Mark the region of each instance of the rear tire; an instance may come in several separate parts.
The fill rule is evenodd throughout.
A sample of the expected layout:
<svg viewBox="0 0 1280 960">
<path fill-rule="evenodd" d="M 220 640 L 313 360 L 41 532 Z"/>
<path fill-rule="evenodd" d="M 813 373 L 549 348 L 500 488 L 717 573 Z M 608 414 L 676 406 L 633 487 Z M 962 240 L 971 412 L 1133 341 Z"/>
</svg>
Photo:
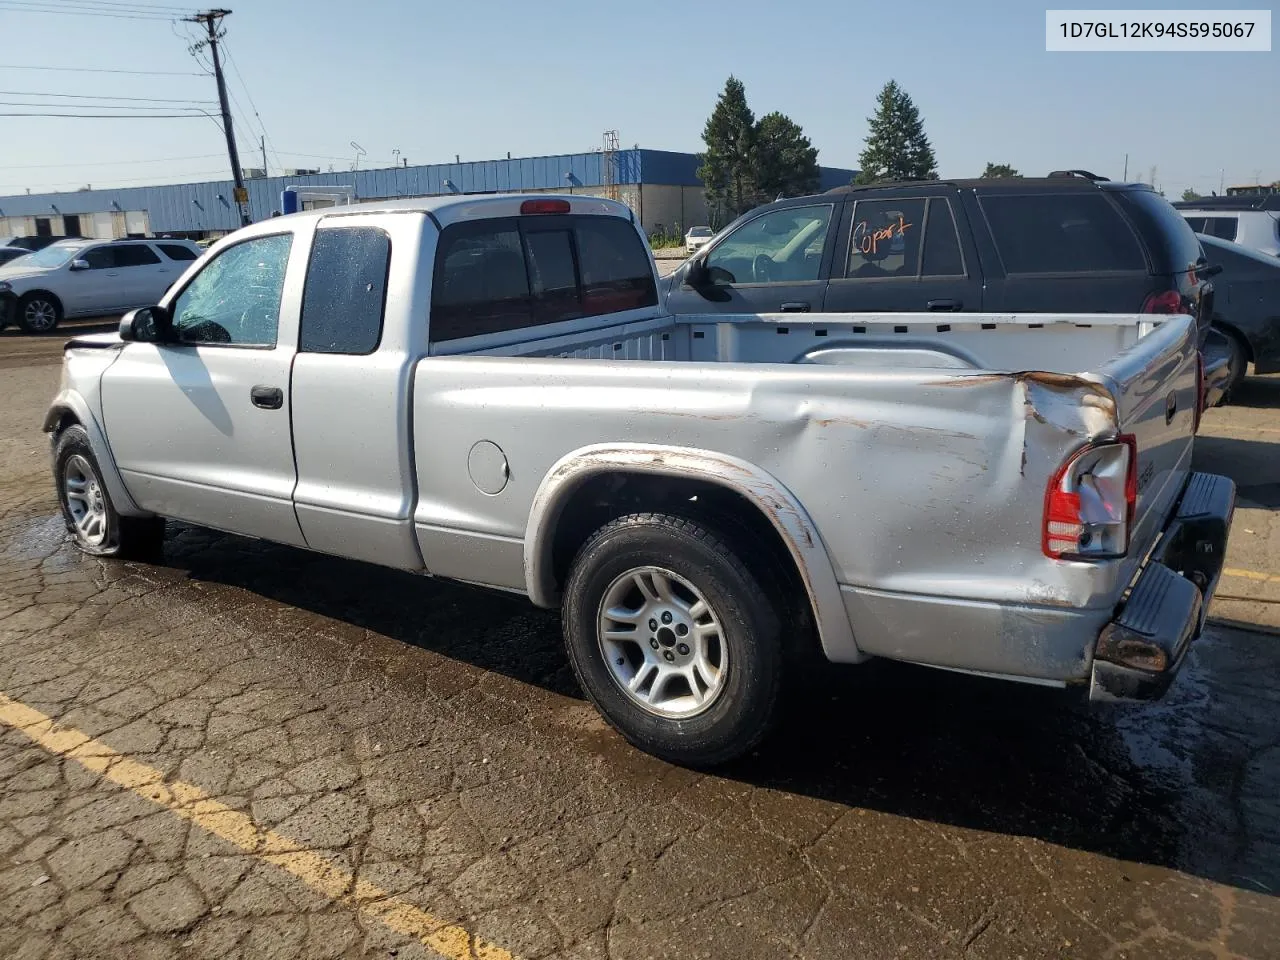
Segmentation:
<svg viewBox="0 0 1280 960">
<path fill-rule="evenodd" d="M 635 514 L 617 519 L 594 532 L 577 554 L 565 590 L 563 621 L 569 658 L 581 686 L 606 719 L 633 745 L 663 759 L 695 767 L 719 765 L 748 752 L 768 733 L 782 681 L 783 665 L 780 618 L 772 595 L 725 539 L 698 521 L 661 514 Z"/>
<path fill-rule="evenodd" d="M 41 334 L 53 331 L 61 321 L 63 316 L 62 304 L 53 295 L 42 292 L 33 292 L 22 297 L 17 306 L 16 319 L 19 326 L 26 333 Z"/>
<path fill-rule="evenodd" d="M 1247 375 L 1248 353 L 1246 346 L 1238 335 L 1228 330 L 1220 330 L 1230 345 L 1230 358 L 1231 378 L 1217 406 L 1225 405 L 1230 402 L 1234 393 Z"/>
<path fill-rule="evenodd" d="M 54 471 L 60 506 L 67 528 L 82 551 L 90 555 L 128 559 L 153 559 L 161 552 L 165 528 L 165 519 L 157 517 L 122 517 L 118 512 L 102 479 L 102 473 L 91 446 L 87 432 L 78 424 L 66 428 L 57 438 L 54 454 Z"/>
</svg>

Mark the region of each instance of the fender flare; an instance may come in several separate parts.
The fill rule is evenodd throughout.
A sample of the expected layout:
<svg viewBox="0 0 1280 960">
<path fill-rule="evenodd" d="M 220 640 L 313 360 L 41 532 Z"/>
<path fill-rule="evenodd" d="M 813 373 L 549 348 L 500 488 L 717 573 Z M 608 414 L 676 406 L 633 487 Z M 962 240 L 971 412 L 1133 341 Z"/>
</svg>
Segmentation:
<svg viewBox="0 0 1280 960">
<path fill-rule="evenodd" d="M 769 473 L 740 458 L 709 450 L 656 444 L 603 444 L 581 447 L 558 460 L 542 480 L 533 501 L 524 537 L 524 561 L 527 596 L 538 606 L 554 607 L 558 600 L 551 555 L 554 534 L 566 503 L 586 480 L 605 473 L 624 472 L 694 479 L 716 484 L 742 496 L 767 518 L 784 542 L 805 588 L 824 652 L 832 662 L 858 662 L 866 658 L 856 644 L 830 557 L 809 515 L 790 491 Z"/>
<path fill-rule="evenodd" d="M 83 396 L 74 390 L 63 389 L 53 399 L 42 426 L 43 431 L 50 434 L 51 443 L 56 441 L 54 431 L 65 415 L 69 415 L 85 429 L 113 505 L 122 516 L 147 517 L 153 515 L 139 508 L 129 493 L 117 468 L 104 432 Z"/>
</svg>

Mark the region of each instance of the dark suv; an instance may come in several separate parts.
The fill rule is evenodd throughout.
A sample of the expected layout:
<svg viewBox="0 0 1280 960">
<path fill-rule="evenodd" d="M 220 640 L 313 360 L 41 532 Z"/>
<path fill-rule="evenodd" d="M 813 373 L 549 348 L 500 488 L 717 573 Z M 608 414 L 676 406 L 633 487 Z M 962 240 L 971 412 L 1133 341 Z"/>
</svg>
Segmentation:
<svg viewBox="0 0 1280 960">
<path fill-rule="evenodd" d="M 783 200 L 754 209 L 731 224 L 672 275 L 665 292 L 671 312 L 1004 312 L 1191 313 L 1201 324 L 1203 344 L 1211 314 L 1211 273 L 1196 235 L 1174 208 L 1148 185 L 1110 182 L 1079 170 L 1032 179 L 953 180 L 842 187 L 820 195 Z"/>
</svg>

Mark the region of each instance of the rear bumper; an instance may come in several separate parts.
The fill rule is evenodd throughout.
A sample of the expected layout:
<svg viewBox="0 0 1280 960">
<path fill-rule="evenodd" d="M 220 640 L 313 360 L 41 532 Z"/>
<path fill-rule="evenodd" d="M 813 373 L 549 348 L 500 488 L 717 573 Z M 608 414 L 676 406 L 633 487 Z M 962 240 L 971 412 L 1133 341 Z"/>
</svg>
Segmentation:
<svg viewBox="0 0 1280 960">
<path fill-rule="evenodd" d="M 1213 474 L 1193 473 L 1152 556 L 1135 583 L 1117 616 L 1101 630 L 1094 653 L 1090 687 L 1090 700 L 1152 700 L 1166 692 L 1194 640 L 1200 635 L 1222 570 L 1235 501 L 1235 484 L 1228 478 Z"/>
</svg>

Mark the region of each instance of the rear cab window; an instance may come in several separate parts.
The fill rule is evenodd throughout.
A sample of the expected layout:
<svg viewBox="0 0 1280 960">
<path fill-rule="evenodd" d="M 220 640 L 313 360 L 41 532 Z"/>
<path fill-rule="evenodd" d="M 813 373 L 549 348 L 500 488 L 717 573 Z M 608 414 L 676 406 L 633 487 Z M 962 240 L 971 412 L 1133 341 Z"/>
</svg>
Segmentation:
<svg viewBox="0 0 1280 960">
<path fill-rule="evenodd" d="M 1142 247 L 1130 224 L 1101 192 L 1074 190 L 1057 193 L 1029 194 L 979 194 L 978 199 L 1006 273 L 1010 275 L 1121 272 L 1147 272 L 1148 266 Z M 1188 236 L 1194 236 L 1184 223 Z"/>
<path fill-rule="evenodd" d="M 439 342 L 658 305 L 657 292 L 648 251 L 631 222 L 617 217 L 555 214 L 466 221 L 445 227 L 439 242 L 434 269 L 429 339 Z"/>
</svg>

